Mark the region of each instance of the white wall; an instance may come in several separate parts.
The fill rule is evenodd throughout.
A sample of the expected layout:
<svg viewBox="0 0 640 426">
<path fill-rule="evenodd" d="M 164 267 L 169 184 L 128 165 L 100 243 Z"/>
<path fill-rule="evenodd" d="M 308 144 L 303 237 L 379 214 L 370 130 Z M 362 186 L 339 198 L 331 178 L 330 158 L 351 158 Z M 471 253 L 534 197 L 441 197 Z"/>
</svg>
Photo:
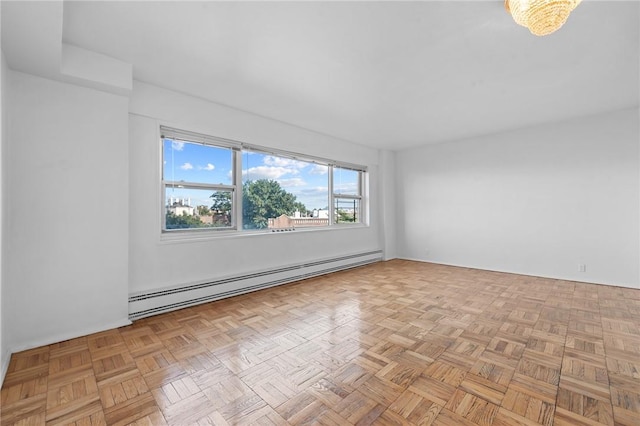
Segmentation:
<svg viewBox="0 0 640 426">
<path fill-rule="evenodd" d="M 398 235 L 399 257 L 484 269 L 640 288 L 639 222 L 640 218 L 639 147 L 639 129 L 638 108 L 584 118 L 451 143 L 425 146 L 397 153 Z M 586 264 L 586 272 L 578 272 L 579 264 Z"/>
<path fill-rule="evenodd" d="M 7 105 L 5 101 L 7 97 L 7 76 L 9 71 L 5 60 L 4 53 L 0 51 L 1 60 L 0 77 L 0 97 L 1 101 L 0 112 L 0 383 L 2 383 L 9 363 L 10 352 L 6 341 L 7 337 L 5 330 L 7 323 L 5 319 L 6 313 L 6 298 L 2 298 L 4 291 L 4 257 L 5 253 L 4 246 L 4 216 L 3 212 L 4 206 L 3 200 L 4 196 L 4 181 L 3 177 L 5 170 L 3 166 L 4 160 L 4 147 L 7 142 L 7 119 L 6 121 Z"/>
<path fill-rule="evenodd" d="M 66 339 L 128 323 L 127 317 L 128 205 L 128 98 L 15 72 L 10 73 L 9 141 L 6 146 L 5 203 L 6 226 L 4 236 L 6 242 L 4 296 L 10 302 L 4 319 L 10 323 L 8 342 L 13 351 Z"/>
<path fill-rule="evenodd" d="M 130 212 L 129 283 L 131 293 L 208 280 L 347 254 L 382 249 L 378 210 L 378 151 L 305 130 L 139 82 L 135 82 L 130 107 Z M 370 227 L 305 232 L 219 237 L 195 241 L 166 242 L 160 240 L 160 157 L 159 124 L 167 124 L 178 128 L 245 142 L 370 166 Z"/>
<path fill-rule="evenodd" d="M 396 212 L 397 208 L 396 185 L 396 152 L 387 150 L 380 150 L 380 186 L 381 190 L 380 209 L 382 229 L 381 232 L 384 242 L 384 260 L 390 260 L 397 257 L 397 217 Z"/>
</svg>

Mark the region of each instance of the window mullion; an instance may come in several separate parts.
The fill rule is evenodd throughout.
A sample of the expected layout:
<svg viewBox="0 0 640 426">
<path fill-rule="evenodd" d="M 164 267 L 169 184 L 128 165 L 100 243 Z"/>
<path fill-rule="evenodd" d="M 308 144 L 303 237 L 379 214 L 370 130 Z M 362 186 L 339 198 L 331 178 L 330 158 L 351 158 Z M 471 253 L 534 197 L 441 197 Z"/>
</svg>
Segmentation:
<svg viewBox="0 0 640 426">
<path fill-rule="evenodd" d="M 234 150 L 233 153 L 233 183 L 237 189 L 234 195 L 234 201 L 232 206 L 233 222 L 237 230 L 243 230 L 243 205 L 242 207 L 243 199 L 242 170 L 242 156 L 240 151 Z"/>
<path fill-rule="evenodd" d="M 328 165 L 328 177 L 329 199 L 329 208 L 328 206 L 329 224 L 330 226 L 335 224 L 334 191 L 333 184 L 334 186 L 333 175 L 333 165 Z"/>
<path fill-rule="evenodd" d="M 364 223 L 365 218 L 363 217 L 362 212 L 364 211 L 363 204 L 362 196 L 363 192 L 363 174 L 364 173 L 360 172 L 358 178 L 359 176 L 358 183 L 358 192 L 360 199 L 359 197 L 358 207 L 357 211 L 358 219 L 361 223 Z"/>
<path fill-rule="evenodd" d="M 217 191 L 235 191 L 235 185 L 208 184 L 198 183 L 193 182 L 173 181 L 169 181 L 163 180 L 163 184 L 167 187 L 181 188 L 190 189 L 211 189 Z"/>
</svg>

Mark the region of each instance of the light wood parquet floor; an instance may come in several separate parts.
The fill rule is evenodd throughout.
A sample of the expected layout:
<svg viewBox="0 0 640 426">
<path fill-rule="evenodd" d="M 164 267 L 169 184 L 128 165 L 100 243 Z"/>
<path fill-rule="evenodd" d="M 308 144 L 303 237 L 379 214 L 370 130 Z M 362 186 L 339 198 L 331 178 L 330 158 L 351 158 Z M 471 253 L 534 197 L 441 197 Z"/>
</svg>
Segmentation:
<svg viewBox="0 0 640 426">
<path fill-rule="evenodd" d="M 635 290 L 397 260 L 372 265 L 136 321 L 133 325 L 14 354 L 1 393 L 1 424 L 217 425 L 272 424 L 369 425 L 640 425 L 640 290 Z"/>
</svg>

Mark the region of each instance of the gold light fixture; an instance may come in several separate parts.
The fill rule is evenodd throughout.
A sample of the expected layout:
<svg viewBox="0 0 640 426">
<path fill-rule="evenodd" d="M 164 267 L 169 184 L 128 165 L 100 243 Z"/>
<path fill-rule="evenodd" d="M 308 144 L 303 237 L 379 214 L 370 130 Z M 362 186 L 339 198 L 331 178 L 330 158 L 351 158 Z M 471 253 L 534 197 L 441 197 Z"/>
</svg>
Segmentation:
<svg viewBox="0 0 640 426">
<path fill-rule="evenodd" d="M 512 16 L 516 23 L 529 29 L 533 35 L 544 36 L 552 33 L 559 29 L 566 21 L 569 15 L 578 5 L 583 0 L 505 0 L 505 7 Z"/>
</svg>

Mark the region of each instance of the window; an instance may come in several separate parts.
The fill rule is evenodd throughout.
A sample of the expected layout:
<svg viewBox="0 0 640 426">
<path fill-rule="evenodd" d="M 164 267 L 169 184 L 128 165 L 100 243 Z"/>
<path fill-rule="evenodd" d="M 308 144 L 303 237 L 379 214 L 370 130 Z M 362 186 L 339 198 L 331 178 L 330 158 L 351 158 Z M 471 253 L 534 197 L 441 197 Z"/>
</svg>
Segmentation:
<svg viewBox="0 0 640 426">
<path fill-rule="evenodd" d="M 361 216 L 362 184 L 362 174 L 359 170 L 354 170 L 338 167 L 333 167 L 333 191 L 334 223 L 360 223 L 362 220 Z"/>
<path fill-rule="evenodd" d="M 236 153 L 232 148 L 212 145 L 205 142 L 199 142 L 171 132 L 164 131 L 162 136 L 163 150 L 163 230 L 215 228 L 220 229 L 231 229 L 235 227 L 234 214 L 234 197 L 236 189 L 234 182 L 234 165 Z"/>
<path fill-rule="evenodd" d="M 308 228 L 319 228 L 339 224 L 365 223 L 363 204 L 365 168 L 297 154 L 246 145 L 236 142 L 164 127 L 161 128 L 163 160 L 162 184 L 163 188 L 163 232 L 215 230 L 235 230 L 280 232 Z"/>
<path fill-rule="evenodd" d="M 253 150 L 242 150 L 242 189 L 243 229 L 296 229 L 329 225 L 328 205 L 329 201 L 327 181 L 328 166 L 285 156 Z"/>
</svg>

